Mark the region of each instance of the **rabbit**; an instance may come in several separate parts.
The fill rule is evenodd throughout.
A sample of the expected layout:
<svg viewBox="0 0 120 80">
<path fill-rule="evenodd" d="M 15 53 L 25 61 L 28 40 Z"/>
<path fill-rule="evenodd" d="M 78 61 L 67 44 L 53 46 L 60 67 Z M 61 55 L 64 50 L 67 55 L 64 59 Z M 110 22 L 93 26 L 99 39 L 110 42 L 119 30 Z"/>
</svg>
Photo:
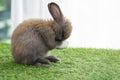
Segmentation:
<svg viewBox="0 0 120 80">
<path fill-rule="evenodd" d="M 51 66 L 51 62 L 59 62 L 60 60 L 60 59 L 54 56 L 50 55 L 48 57 L 48 52 L 53 49 L 57 48 L 61 48 L 60 45 L 63 45 L 64 42 L 66 46 L 68 44 L 65 40 L 71 35 L 72 30 L 72 26 L 70 21 L 64 17 L 62 12 L 59 6 L 54 2 L 50 2 L 52 3 L 48 3 L 48 9 L 53 18 L 53 19 L 48 20 L 40 19 L 32 19 L 26 20 L 19 24 L 13 32 L 11 39 L 11 47 L 12 55 L 16 63 L 25 65 L 42 66 Z M 65 49 L 65 46 L 64 47 Z"/>
</svg>

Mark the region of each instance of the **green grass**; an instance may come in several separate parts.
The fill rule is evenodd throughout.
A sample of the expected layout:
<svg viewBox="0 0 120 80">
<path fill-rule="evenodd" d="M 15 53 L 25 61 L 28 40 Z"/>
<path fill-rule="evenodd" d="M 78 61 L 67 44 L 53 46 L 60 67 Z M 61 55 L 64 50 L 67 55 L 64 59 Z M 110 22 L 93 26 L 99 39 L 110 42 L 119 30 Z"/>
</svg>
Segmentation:
<svg viewBox="0 0 120 80">
<path fill-rule="evenodd" d="M 63 50 L 53 50 L 52 53 L 62 59 L 61 63 L 52 63 L 52 66 L 48 68 L 42 67 L 37 67 L 24 65 L 16 64 L 13 59 L 11 55 L 10 49 L 10 45 L 5 43 L 0 43 L 0 80 L 120 80 L 120 50 L 116 50 L 98 49 L 94 49 L 76 48 L 70 48 Z"/>
</svg>

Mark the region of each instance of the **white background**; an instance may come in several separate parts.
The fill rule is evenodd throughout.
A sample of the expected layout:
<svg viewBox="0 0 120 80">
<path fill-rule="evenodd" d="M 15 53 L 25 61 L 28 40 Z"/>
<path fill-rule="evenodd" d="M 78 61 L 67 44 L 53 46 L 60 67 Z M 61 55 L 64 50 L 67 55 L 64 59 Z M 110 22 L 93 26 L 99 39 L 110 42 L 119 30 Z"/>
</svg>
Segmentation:
<svg viewBox="0 0 120 80">
<path fill-rule="evenodd" d="M 17 25 L 22 21 L 25 19 L 34 18 L 43 18 L 47 19 L 52 18 L 48 11 L 47 6 L 48 3 L 52 1 L 54 1 L 59 4 L 65 17 L 69 18 L 71 20 L 73 27 L 73 29 L 71 37 L 68 39 L 70 48 L 71 47 L 80 47 L 99 48 L 105 48 L 120 49 L 120 0 L 12 0 L 12 15 L 11 13 L 12 19 L 12 23 L 11 32 L 13 31 L 16 26 Z"/>
</svg>

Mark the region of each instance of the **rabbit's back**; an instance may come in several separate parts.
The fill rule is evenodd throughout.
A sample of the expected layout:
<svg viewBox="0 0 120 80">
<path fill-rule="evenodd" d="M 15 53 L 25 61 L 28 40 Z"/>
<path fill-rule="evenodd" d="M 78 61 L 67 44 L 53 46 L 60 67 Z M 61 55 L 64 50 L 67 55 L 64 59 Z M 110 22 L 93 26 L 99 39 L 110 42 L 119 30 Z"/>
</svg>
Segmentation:
<svg viewBox="0 0 120 80">
<path fill-rule="evenodd" d="M 19 35 L 23 33 L 27 33 L 25 32 L 29 31 L 27 32 L 37 30 L 39 27 L 39 29 L 42 28 L 49 27 L 48 30 L 50 27 L 51 26 L 53 25 L 53 21 L 52 20 L 46 21 L 48 20 L 36 19 L 32 19 L 30 20 L 26 20 L 22 22 L 22 23 L 18 25 L 16 29 L 15 29 L 13 33 L 12 38 L 15 38 Z"/>
</svg>

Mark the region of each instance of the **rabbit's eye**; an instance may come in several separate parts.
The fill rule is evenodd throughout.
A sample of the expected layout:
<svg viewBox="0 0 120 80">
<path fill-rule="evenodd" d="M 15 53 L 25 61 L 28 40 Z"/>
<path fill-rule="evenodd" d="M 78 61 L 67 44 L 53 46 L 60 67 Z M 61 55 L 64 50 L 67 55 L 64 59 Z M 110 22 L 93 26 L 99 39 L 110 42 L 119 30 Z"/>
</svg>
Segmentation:
<svg viewBox="0 0 120 80">
<path fill-rule="evenodd" d="M 57 41 L 62 41 L 62 31 L 58 32 L 58 33 L 55 39 Z"/>
</svg>

